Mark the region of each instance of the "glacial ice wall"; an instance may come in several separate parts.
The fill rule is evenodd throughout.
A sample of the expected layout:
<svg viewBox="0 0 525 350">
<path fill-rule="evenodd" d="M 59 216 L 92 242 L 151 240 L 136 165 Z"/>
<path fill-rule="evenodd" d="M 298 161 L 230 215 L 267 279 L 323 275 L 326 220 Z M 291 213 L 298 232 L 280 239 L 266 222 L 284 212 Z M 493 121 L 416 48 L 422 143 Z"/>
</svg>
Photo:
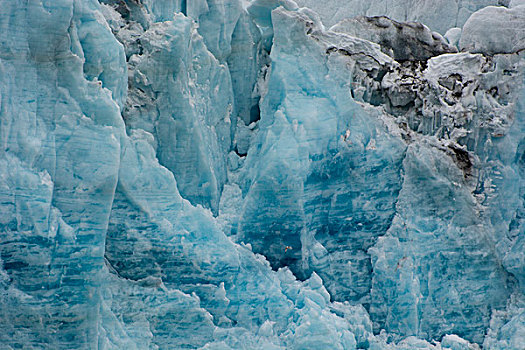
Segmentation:
<svg viewBox="0 0 525 350">
<path fill-rule="evenodd" d="M 516 1 L 328 2 L 277 0 L 69 0 L 19 1 L 0 0 L 0 265 L 0 348 L 89 349 L 483 349 L 522 349 L 525 342 L 525 103 L 523 5 Z"/>
</svg>

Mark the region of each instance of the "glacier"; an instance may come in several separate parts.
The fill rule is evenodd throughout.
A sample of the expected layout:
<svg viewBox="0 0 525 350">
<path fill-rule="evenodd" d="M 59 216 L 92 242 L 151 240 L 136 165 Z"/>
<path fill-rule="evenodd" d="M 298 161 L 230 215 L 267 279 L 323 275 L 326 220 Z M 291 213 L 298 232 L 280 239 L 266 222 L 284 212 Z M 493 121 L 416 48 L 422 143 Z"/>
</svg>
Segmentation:
<svg viewBox="0 0 525 350">
<path fill-rule="evenodd" d="M 0 349 L 331 349 L 412 350 L 525 349 L 525 2 L 518 0 L 361 1 L 259 0 L 0 0 L 0 325 Z"/>
</svg>

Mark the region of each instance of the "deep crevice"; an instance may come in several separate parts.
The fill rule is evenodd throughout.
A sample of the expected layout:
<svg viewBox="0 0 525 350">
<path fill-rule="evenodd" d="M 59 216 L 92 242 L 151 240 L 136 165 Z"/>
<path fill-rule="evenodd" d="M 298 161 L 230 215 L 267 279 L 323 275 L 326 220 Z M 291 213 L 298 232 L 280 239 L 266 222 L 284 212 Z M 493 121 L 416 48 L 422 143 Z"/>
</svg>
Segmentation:
<svg viewBox="0 0 525 350">
<path fill-rule="evenodd" d="M 187 0 L 182 0 L 181 7 L 181 11 L 186 17 L 187 15 Z"/>
</svg>

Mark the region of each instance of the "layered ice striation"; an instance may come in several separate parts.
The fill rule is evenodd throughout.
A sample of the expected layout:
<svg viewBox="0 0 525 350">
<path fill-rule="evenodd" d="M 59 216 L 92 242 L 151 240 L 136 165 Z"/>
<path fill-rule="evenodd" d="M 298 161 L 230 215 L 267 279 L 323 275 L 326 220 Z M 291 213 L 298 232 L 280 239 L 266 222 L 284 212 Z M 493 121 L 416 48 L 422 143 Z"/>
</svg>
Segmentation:
<svg viewBox="0 0 525 350">
<path fill-rule="evenodd" d="M 524 4 L 519 1 L 363 1 L 257 0 L 68 0 L 20 1 L 0 0 L 0 279 L 0 348 L 94 349 L 522 349 L 525 342 L 525 152 Z"/>
</svg>

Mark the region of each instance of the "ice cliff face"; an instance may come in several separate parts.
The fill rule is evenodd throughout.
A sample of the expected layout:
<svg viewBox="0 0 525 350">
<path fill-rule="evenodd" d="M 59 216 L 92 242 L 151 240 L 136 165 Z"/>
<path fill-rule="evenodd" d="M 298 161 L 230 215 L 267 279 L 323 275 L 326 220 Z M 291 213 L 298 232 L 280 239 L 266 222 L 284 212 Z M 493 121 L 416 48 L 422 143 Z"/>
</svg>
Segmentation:
<svg viewBox="0 0 525 350">
<path fill-rule="evenodd" d="M 518 1 L 363 1 L 219 0 L 86 0 L 18 1 L 0 0 L 0 285 L 0 348 L 92 349 L 524 349 L 525 339 L 525 152 L 524 2 Z"/>
</svg>

